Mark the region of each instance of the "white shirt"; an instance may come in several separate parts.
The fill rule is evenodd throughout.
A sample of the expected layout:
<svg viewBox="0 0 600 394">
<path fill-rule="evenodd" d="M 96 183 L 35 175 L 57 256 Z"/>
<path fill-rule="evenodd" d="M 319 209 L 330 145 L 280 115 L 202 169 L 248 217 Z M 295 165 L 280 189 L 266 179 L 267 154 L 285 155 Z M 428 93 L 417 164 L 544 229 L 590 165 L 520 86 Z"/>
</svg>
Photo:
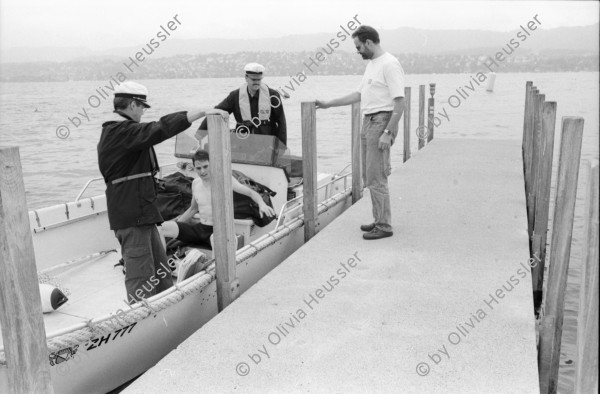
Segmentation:
<svg viewBox="0 0 600 394">
<path fill-rule="evenodd" d="M 361 110 L 365 115 L 383 111 L 391 111 L 394 106 L 393 99 L 399 97 L 404 97 L 404 72 L 399 62 L 394 56 L 387 52 L 374 59 L 370 60 L 366 67 L 362 80 L 358 87 L 357 91 L 361 94 Z"/>
</svg>

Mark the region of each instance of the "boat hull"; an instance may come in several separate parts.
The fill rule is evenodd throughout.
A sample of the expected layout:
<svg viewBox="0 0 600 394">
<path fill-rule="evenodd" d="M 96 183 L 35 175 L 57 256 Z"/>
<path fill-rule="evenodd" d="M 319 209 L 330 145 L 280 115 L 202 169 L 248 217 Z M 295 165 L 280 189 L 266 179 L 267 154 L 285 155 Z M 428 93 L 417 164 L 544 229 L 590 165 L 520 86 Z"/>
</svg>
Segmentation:
<svg viewBox="0 0 600 394">
<path fill-rule="evenodd" d="M 186 294 L 182 299 L 155 313 L 150 313 L 144 318 L 138 319 L 117 329 L 103 332 L 90 339 L 70 344 L 49 354 L 49 360 L 51 367 L 51 375 L 55 393 L 105 393 L 116 388 L 146 371 L 217 314 L 216 282 L 207 273 L 200 273 L 183 282 L 181 286 L 197 281 L 205 280 L 206 284 L 196 291 Z M 298 218 L 287 222 L 285 227 L 277 232 L 273 231 L 266 236 L 277 240 L 251 257 L 238 264 L 236 271 L 240 286 L 240 294 L 244 292 L 304 244 L 304 228 L 297 223 L 302 219 Z M 317 230 L 321 230 L 351 205 L 351 197 L 348 191 L 338 194 L 337 202 L 319 214 L 318 219 Z M 8 392 L 8 370 L 6 366 L 0 366 L 0 392 Z M 151 304 L 165 295 L 162 293 L 149 300 Z M 114 314 L 113 320 L 118 321 Z M 169 290 L 175 292 L 180 290 Z"/>
</svg>

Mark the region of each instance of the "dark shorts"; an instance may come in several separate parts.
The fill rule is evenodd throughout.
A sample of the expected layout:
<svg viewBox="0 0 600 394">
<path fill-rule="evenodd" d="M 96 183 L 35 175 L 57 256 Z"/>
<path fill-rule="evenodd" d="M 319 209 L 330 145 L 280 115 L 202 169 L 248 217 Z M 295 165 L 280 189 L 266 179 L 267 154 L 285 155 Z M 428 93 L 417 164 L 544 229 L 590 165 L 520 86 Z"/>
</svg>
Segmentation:
<svg viewBox="0 0 600 394">
<path fill-rule="evenodd" d="M 194 244 L 206 244 L 210 245 L 210 237 L 213 233 L 213 226 L 210 226 L 199 223 L 191 225 L 192 224 L 177 222 L 179 230 L 179 234 L 177 239 L 184 242 Z"/>
</svg>

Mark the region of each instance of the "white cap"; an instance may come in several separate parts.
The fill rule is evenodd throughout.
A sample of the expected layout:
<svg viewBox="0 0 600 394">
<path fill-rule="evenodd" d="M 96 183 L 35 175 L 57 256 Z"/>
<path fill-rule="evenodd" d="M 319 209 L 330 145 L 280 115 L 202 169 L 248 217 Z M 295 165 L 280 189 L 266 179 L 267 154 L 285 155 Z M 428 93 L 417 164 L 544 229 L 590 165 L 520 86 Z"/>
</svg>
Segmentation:
<svg viewBox="0 0 600 394">
<path fill-rule="evenodd" d="M 265 70 L 264 66 L 261 65 L 257 63 L 249 63 L 244 67 L 244 71 L 248 74 L 262 74 Z"/>
<path fill-rule="evenodd" d="M 115 98 L 120 97 L 131 98 L 143 104 L 145 107 L 150 108 L 150 105 L 146 102 L 148 91 L 146 87 L 138 83 L 131 81 L 127 81 L 118 85 L 115 89 Z"/>
</svg>

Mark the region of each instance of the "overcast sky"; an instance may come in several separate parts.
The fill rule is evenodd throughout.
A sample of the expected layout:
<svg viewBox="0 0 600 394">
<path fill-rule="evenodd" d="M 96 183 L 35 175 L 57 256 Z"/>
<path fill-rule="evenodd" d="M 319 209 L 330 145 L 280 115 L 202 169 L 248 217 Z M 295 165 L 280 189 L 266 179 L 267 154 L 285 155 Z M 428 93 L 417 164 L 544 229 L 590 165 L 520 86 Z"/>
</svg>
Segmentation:
<svg viewBox="0 0 600 394">
<path fill-rule="evenodd" d="M 543 28 L 590 25 L 599 21 L 599 6 L 597 1 L 575 2 L 544 1 L 532 2 L 504 1 L 489 2 L 483 1 L 426 1 L 414 2 L 371 0 L 349 0 L 339 1 L 311 0 L 289 1 L 259 0 L 211 0 L 207 1 L 159 0 L 102 0 L 98 1 L 52 0 L 0 0 L 0 47 L 4 49 L 16 47 L 62 47 L 83 46 L 96 50 L 143 44 L 156 35 L 158 30 L 177 14 L 181 24 L 172 37 L 182 38 L 259 38 L 322 32 L 337 32 L 340 24 L 344 24 L 358 14 L 358 21 L 376 28 L 391 29 L 402 27 L 411 27 L 427 29 L 481 29 L 499 31 L 516 30 L 538 13 Z"/>
</svg>

